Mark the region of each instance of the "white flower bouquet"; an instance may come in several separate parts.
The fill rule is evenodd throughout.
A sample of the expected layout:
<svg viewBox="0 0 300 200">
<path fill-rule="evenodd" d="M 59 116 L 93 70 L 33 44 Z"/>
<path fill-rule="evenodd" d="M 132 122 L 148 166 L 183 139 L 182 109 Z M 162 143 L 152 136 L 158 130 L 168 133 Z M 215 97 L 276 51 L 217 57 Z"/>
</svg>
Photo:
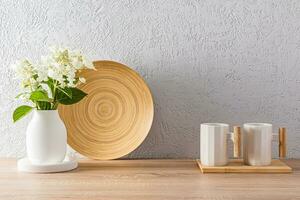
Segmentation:
<svg viewBox="0 0 300 200">
<path fill-rule="evenodd" d="M 43 110 L 56 110 L 59 104 L 69 105 L 77 103 L 87 95 L 86 93 L 76 87 L 78 84 L 85 83 L 84 77 L 78 77 L 77 72 L 83 69 L 95 69 L 92 62 L 88 61 L 80 52 L 70 50 L 66 48 L 61 48 L 55 47 L 50 49 L 50 54 L 46 56 L 42 56 L 40 63 L 34 64 L 27 59 L 18 62 L 12 66 L 17 76 L 21 81 L 21 86 L 24 91 L 15 98 L 21 98 L 28 102 L 32 102 L 33 106 L 23 105 L 16 108 L 13 114 L 13 121 L 15 122 L 29 113 L 32 109 Z"/>
</svg>

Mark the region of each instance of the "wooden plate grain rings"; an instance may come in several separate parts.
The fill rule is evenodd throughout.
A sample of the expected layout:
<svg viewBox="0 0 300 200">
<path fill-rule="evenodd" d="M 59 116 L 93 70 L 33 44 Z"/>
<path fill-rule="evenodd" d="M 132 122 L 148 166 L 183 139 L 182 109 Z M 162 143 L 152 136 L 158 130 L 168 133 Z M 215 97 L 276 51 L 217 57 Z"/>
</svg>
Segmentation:
<svg viewBox="0 0 300 200">
<path fill-rule="evenodd" d="M 94 64 L 97 70 L 85 70 L 79 73 L 81 76 L 86 78 L 86 83 L 79 86 L 79 88 L 86 92 L 88 96 L 78 103 L 70 106 L 59 106 L 59 113 L 66 126 L 68 134 L 68 144 L 74 149 L 83 155 L 90 158 L 103 160 L 119 158 L 131 152 L 139 146 L 147 136 L 152 124 L 154 112 L 152 96 L 148 87 L 142 78 L 135 71 L 124 65 L 113 61 L 96 61 Z"/>
</svg>

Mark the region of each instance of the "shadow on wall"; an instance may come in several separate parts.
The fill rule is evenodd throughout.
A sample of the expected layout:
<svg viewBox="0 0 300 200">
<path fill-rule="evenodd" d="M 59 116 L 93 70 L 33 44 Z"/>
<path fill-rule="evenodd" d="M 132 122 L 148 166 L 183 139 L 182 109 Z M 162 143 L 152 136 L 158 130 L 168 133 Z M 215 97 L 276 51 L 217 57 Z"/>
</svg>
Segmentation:
<svg viewBox="0 0 300 200">
<path fill-rule="evenodd" d="M 202 74 L 198 76 L 196 74 L 176 72 L 176 70 L 171 70 L 166 69 L 155 72 L 155 76 L 147 75 L 143 74 L 143 70 L 138 70 L 145 78 L 152 92 L 155 106 L 154 121 L 151 129 L 147 137 L 140 147 L 127 156 L 130 158 L 196 158 L 199 154 L 199 125 L 201 121 L 210 120 L 208 113 L 208 109 L 205 105 L 208 100 L 206 93 L 206 80 L 197 77 L 204 75 Z M 172 69 L 182 69 L 187 68 L 188 65 L 183 65 L 179 66 L 173 66 Z M 151 66 L 150 68 L 155 68 Z"/>
</svg>

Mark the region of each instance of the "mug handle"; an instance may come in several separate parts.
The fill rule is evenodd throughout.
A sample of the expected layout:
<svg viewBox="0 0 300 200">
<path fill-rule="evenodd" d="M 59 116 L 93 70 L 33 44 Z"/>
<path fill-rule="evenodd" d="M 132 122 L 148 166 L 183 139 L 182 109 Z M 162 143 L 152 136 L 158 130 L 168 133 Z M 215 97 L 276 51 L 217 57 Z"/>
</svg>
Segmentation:
<svg viewBox="0 0 300 200">
<path fill-rule="evenodd" d="M 287 137 L 286 128 L 284 127 L 280 127 L 278 133 L 273 133 L 272 141 L 275 142 L 279 141 L 278 142 L 279 147 L 278 148 L 279 154 L 279 158 L 282 159 L 286 157 L 286 143 Z M 241 127 L 237 126 L 234 126 L 233 128 L 233 132 L 231 132 L 229 133 L 231 141 L 233 142 L 233 154 L 234 158 L 240 158 L 241 156 Z"/>
<path fill-rule="evenodd" d="M 236 158 L 240 158 L 241 156 L 241 127 L 239 126 L 234 126 L 233 128 L 233 132 L 229 132 L 230 139 L 233 143 L 233 157 Z"/>
<path fill-rule="evenodd" d="M 278 133 L 273 133 L 273 142 L 277 142 L 278 140 L 278 147 L 279 155 L 278 155 L 280 159 L 285 158 L 286 156 L 286 149 L 287 149 L 286 145 L 287 135 L 286 128 L 284 127 L 280 127 Z"/>
</svg>

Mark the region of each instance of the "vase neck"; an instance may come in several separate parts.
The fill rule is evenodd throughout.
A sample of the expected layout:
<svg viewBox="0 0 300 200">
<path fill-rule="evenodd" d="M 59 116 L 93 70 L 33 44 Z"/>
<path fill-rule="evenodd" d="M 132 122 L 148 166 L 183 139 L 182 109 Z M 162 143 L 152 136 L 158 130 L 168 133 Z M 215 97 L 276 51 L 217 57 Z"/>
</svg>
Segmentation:
<svg viewBox="0 0 300 200">
<path fill-rule="evenodd" d="M 58 118 L 60 119 L 59 115 L 58 110 L 34 110 L 34 117 L 50 118 Z"/>
</svg>

